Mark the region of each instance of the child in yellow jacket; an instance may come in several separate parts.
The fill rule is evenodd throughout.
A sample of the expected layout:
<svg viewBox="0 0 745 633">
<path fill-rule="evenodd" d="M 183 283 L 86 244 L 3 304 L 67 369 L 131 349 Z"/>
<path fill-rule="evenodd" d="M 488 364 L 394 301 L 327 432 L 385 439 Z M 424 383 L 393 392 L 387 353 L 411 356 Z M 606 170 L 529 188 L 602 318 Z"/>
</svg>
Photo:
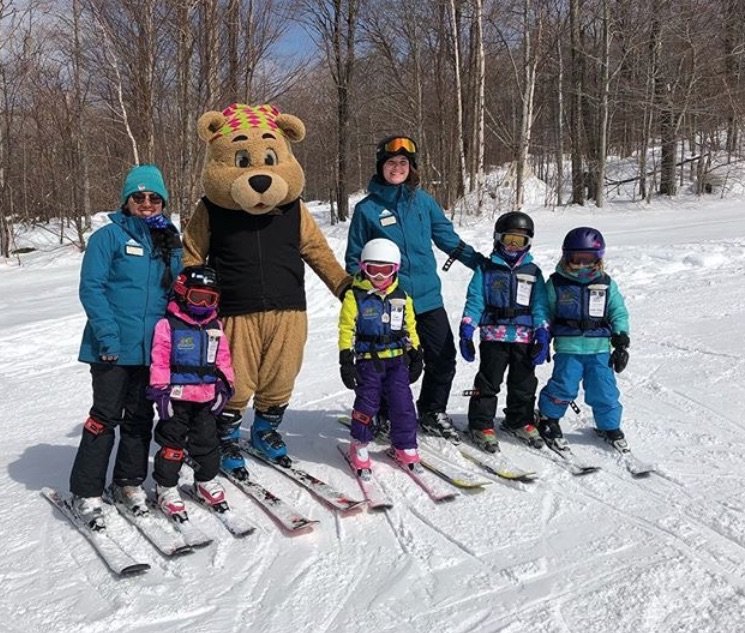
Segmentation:
<svg viewBox="0 0 745 633">
<path fill-rule="evenodd" d="M 340 374 L 345 387 L 355 390 L 356 396 L 352 413 L 350 459 L 357 470 L 371 469 L 367 445 L 374 437 L 372 422 L 378 412 L 383 398 L 387 403 L 391 423 L 390 436 L 396 459 L 407 466 L 420 461 L 417 449 L 417 416 L 410 385 L 420 377 L 423 367 L 423 359 L 418 336 L 412 299 L 399 287 L 397 272 L 400 265 L 400 252 L 395 242 L 379 237 L 366 243 L 361 254 L 360 271 L 355 277 L 352 287 L 345 293 L 339 320 Z"/>
</svg>

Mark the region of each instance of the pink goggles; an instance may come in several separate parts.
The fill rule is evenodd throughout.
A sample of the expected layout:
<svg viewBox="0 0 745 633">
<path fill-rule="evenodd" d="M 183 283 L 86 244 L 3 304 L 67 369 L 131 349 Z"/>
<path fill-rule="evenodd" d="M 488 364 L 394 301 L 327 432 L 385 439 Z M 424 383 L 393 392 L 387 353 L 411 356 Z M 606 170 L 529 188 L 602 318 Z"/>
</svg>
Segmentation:
<svg viewBox="0 0 745 633">
<path fill-rule="evenodd" d="M 399 269 L 399 265 L 394 263 L 386 262 L 369 262 L 361 262 L 361 269 L 367 277 L 378 279 L 385 279 L 393 276 Z"/>
</svg>

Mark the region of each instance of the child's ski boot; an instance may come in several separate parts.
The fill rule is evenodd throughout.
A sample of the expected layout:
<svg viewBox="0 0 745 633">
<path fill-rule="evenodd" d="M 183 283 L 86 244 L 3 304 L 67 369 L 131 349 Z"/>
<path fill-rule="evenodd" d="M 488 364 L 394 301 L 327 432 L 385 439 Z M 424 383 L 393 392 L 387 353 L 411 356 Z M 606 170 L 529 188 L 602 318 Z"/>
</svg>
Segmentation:
<svg viewBox="0 0 745 633">
<path fill-rule="evenodd" d="M 537 428 L 540 435 L 548 446 L 554 448 L 554 450 L 566 450 L 568 447 L 568 443 L 564 437 L 558 419 L 552 418 L 548 418 L 540 414 L 538 418 Z"/>
<path fill-rule="evenodd" d="M 527 423 L 522 426 L 512 427 L 502 423 L 501 429 L 532 447 L 539 449 L 544 446 L 544 442 L 538 429 L 532 423 Z"/>
<path fill-rule="evenodd" d="M 223 512 L 229 509 L 225 496 L 225 492 L 223 487 L 215 478 L 204 482 L 195 481 L 194 486 L 194 494 L 205 503 L 214 509 L 219 512 Z"/>
<path fill-rule="evenodd" d="M 349 446 L 349 460 L 359 473 L 363 471 L 368 471 L 368 474 L 372 469 L 372 464 L 369 453 L 367 451 L 367 444 L 364 442 L 360 442 L 357 440 L 352 440 L 352 442 Z"/>
<path fill-rule="evenodd" d="M 251 443 L 254 448 L 262 453 L 271 460 L 288 468 L 292 463 L 287 454 L 287 447 L 281 435 L 276 430 L 280 423 L 287 405 L 271 407 L 265 411 L 256 410 L 253 424 L 251 428 Z"/>
<path fill-rule="evenodd" d="M 473 443 L 480 449 L 490 453 L 495 453 L 500 450 L 498 440 L 495 432 L 493 428 L 488 428 L 486 429 L 469 429 L 469 435 Z"/>
<path fill-rule="evenodd" d="M 177 486 L 170 487 L 162 486 L 159 483 L 156 487 L 157 504 L 163 513 L 175 521 L 182 523 L 188 520 L 185 504 L 181 496 Z"/>
<path fill-rule="evenodd" d="M 441 437 L 456 445 L 460 443 L 461 439 L 457 429 L 453 426 L 451 418 L 444 412 L 425 412 L 420 416 L 419 423 L 422 430 L 431 435 Z"/>
<path fill-rule="evenodd" d="M 626 441 L 624 433 L 620 429 L 604 430 L 596 429 L 596 433 L 607 442 L 612 445 L 621 452 L 630 450 Z"/>
<path fill-rule="evenodd" d="M 218 416 L 217 423 L 218 433 L 220 441 L 221 459 L 221 468 L 232 473 L 238 479 L 243 481 L 248 480 L 249 474 L 246 468 L 245 460 L 238 444 L 240 437 L 240 427 L 242 419 L 242 414 L 236 410 L 225 410 Z"/>
<path fill-rule="evenodd" d="M 410 470 L 417 472 L 421 469 L 420 463 L 421 459 L 417 448 L 400 449 L 396 448 L 394 450 L 394 457 L 397 462 Z"/>
<path fill-rule="evenodd" d="M 147 502 L 147 495 L 141 486 L 120 486 L 116 484 L 112 484 L 110 488 L 111 495 L 114 501 L 122 504 L 135 516 L 143 516 L 149 513 Z"/>
<path fill-rule="evenodd" d="M 71 501 L 72 512 L 82 521 L 86 524 L 89 529 L 93 531 L 100 531 L 105 529 L 105 524 L 103 510 L 103 501 L 101 497 L 81 497 L 73 494 Z"/>
</svg>

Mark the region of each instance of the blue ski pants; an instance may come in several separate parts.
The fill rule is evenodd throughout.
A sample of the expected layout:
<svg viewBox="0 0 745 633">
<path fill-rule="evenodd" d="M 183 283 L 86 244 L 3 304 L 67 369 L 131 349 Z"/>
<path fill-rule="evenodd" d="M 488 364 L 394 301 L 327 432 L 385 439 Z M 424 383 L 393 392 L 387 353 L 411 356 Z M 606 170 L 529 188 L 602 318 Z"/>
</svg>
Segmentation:
<svg viewBox="0 0 745 633">
<path fill-rule="evenodd" d="M 609 365 L 610 353 L 588 354 L 578 354 L 558 353 L 553 358 L 554 365 L 551 378 L 540 392 L 538 406 L 542 416 L 558 419 L 563 417 L 570 402 L 577 398 L 581 382 L 585 393 L 585 403 L 592 408 L 594 419 L 598 430 L 614 430 L 620 427 L 623 408 L 619 400 L 620 396 L 613 370 Z"/>
</svg>

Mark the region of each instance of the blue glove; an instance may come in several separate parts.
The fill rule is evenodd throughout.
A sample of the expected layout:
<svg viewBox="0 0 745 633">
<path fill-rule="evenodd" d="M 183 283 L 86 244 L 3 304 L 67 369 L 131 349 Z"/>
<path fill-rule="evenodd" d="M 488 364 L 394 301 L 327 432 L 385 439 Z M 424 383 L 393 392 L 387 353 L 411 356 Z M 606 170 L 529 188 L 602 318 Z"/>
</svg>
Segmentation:
<svg viewBox="0 0 745 633">
<path fill-rule="evenodd" d="M 170 386 L 162 387 L 150 385 L 146 390 L 146 397 L 154 402 L 160 420 L 168 420 L 172 417 L 174 412 L 171 400 L 171 390 Z"/>
<path fill-rule="evenodd" d="M 468 362 L 473 362 L 475 359 L 475 347 L 473 341 L 473 337 L 476 327 L 468 322 L 462 322 L 460 326 L 460 337 L 459 346 L 462 357 Z"/>
<path fill-rule="evenodd" d="M 550 363 L 550 335 L 546 327 L 539 327 L 534 332 L 534 338 L 530 352 L 532 359 L 533 365 L 536 366 L 548 361 Z"/>
<path fill-rule="evenodd" d="M 221 379 L 215 384 L 215 396 L 210 410 L 215 416 L 219 416 L 222 412 L 227 404 L 234 394 L 234 389 L 227 383 Z"/>
</svg>

